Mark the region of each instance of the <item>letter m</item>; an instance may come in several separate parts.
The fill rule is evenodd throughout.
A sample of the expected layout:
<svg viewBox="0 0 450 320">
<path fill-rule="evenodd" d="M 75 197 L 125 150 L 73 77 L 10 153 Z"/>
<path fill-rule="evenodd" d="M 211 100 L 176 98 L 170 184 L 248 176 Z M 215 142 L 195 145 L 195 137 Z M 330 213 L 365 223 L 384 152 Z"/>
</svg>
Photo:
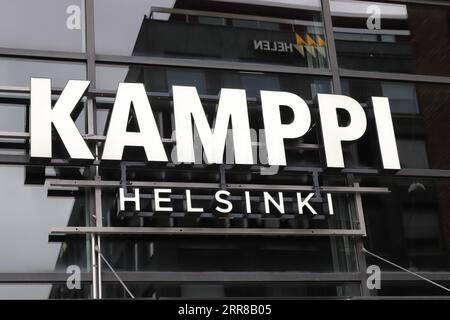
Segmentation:
<svg viewBox="0 0 450 320">
<path fill-rule="evenodd" d="M 204 150 L 208 163 L 223 163 L 223 157 L 229 123 L 231 122 L 232 128 L 232 132 L 236 163 L 239 164 L 253 164 L 253 158 L 247 104 L 246 95 L 244 90 L 236 89 L 221 89 L 215 122 L 212 129 L 209 124 L 199 96 L 195 87 L 181 86 L 173 86 L 173 94 L 175 121 L 176 128 L 177 156 L 179 162 L 195 162 L 192 121 L 194 122 Z"/>
<path fill-rule="evenodd" d="M 31 83 L 30 124 L 30 153 L 31 157 L 52 158 L 52 124 L 53 124 L 71 158 L 76 159 L 93 159 L 93 156 L 77 128 L 71 116 L 72 112 L 82 97 L 89 85 L 90 81 L 70 80 L 67 84 L 53 108 L 51 104 L 51 80 L 43 78 L 31 78 Z"/>
</svg>

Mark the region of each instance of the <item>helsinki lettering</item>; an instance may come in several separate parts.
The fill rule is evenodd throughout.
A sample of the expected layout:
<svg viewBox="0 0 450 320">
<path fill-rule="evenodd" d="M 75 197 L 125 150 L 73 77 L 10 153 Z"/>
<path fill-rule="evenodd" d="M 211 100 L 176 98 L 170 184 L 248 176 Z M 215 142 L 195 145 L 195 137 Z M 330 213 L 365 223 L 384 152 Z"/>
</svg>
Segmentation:
<svg viewBox="0 0 450 320">
<path fill-rule="evenodd" d="M 172 189 L 168 188 L 154 188 L 153 195 L 154 202 L 152 211 L 157 212 L 174 212 L 173 207 L 171 206 L 172 198 L 171 199 Z M 285 214 L 284 196 L 284 192 L 278 192 L 277 197 L 273 197 L 269 192 L 263 192 L 264 214 L 271 214 L 271 207 L 276 208 L 277 212 L 281 214 Z M 129 210 L 136 211 L 141 211 L 140 188 L 135 188 L 132 194 L 126 196 L 124 188 L 119 188 L 119 211 L 126 211 L 126 203 L 133 204 L 134 208 Z M 233 210 L 233 203 L 229 200 L 231 193 L 226 190 L 217 190 L 214 195 L 214 199 L 217 204 L 214 210 L 223 214 L 231 213 Z M 305 198 L 300 192 L 295 192 L 296 200 L 295 204 L 297 208 L 297 214 L 309 213 L 315 215 L 319 214 L 310 203 L 315 193 L 308 193 Z M 192 203 L 193 196 L 190 189 L 186 189 L 183 202 L 185 212 L 190 213 L 203 213 L 204 209 L 200 207 L 194 207 Z M 245 213 L 252 214 L 252 208 L 250 191 L 244 191 Z M 334 215 L 332 195 L 326 192 L 326 200 L 328 207 L 329 215 Z"/>
<path fill-rule="evenodd" d="M 225 144 L 230 123 L 236 164 L 250 165 L 256 163 L 253 156 L 246 94 L 245 90 L 221 88 L 214 126 L 210 127 L 199 96 L 195 87 L 185 86 L 172 86 L 175 127 L 176 153 L 179 162 L 188 163 L 195 163 L 193 124 L 194 122 L 208 163 L 213 164 L 223 164 Z M 58 133 L 67 151 L 72 159 L 95 159 L 70 115 L 88 88 L 90 81 L 78 80 L 70 80 L 53 107 L 51 100 L 51 79 L 31 78 L 30 126 L 30 155 L 34 158 L 52 158 L 52 124 Z M 121 160 L 125 146 L 135 146 L 143 148 L 148 161 L 168 162 L 168 160 L 143 83 L 120 83 L 117 92 L 111 116 L 103 152 L 99 160 Z M 298 95 L 288 92 L 260 90 L 260 95 L 267 153 L 269 165 L 286 166 L 284 139 L 292 139 L 301 137 L 309 131 L 311 126 L 311 114 L 307 103 Z M 347 96 L 328 94 L 318 94 L 317 99 L 327 168 L 344 168 L 342 142 L 358 140 L 366 131 L 367 121 L 363 107 L 355 100 Z M 383 97 L 371 97 L 378 138 L 379 148 L 384 169 L 399 170 L 400 166 L 388 98 Z M 132 105 L 140 132 L 127 132 L 127 125 Z M 281 106 L 290 107 L 294 116 L 292 122 L 287 124 L 281 122 Z M 350 120 L 346 126 L 339 126 L 337 113 L 338 109 L 346 110 Z"/>
</svg>

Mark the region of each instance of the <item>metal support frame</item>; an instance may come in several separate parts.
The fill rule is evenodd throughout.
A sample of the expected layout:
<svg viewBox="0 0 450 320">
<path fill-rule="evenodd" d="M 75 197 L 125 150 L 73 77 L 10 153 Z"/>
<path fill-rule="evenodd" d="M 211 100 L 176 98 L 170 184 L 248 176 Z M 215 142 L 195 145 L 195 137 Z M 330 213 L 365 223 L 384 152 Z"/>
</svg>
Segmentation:
<svg viewBox="0 0 450 320">
<path fill-rule="evenodd" d="M 121 271 L 117 273 L 123 281 L 132 282 L 139 282 L 162 283 L 166 284 L 173 283 L 222 283 L 226 282 L 231 283 L 261 283 L 274 282 L 278 283 L 307 282 L 339 282 L 343 281 L 356 283 L 360 281 L 360 277 L 357 273 L 349 272 L 325 272 L 321 273 L 288 271 L 279 272 L 273 271 L 243 271 L 235 272 L 231 271 L 223 272 L 218 271 L 186 272 L 160 271 L 128 272 Z M 105 273 L 104 278 L 106 282 L 114 281 L 114 275 Z"/>
<path fill-rule="evenodd" d="M 349 229 L 307 229 L 253 228 L 197 228 L 191 227 L 187 228 L 173 227 L 83 227 L 53 227 L 50 231 L 50 237 L 54 240 L 58 239 L 63 239 L 67 236 L 76 235 L 82 235 L 89 234 L 110 236 L 117 235 L 152 236 L 219 236 L 223 235 L 230 236 L 260 236 L 265 237 L 278 236 L 289 236 L 293 237 L 306 236 L 362 236 L 366 235 L 362 231 L 357 229 L 353 230 Z"/>
<path fill-rule="evenodd" d="M 190 282 L 194 283 L 203 282 L 207 283 L 216 282 L 300 282 L 359 282 L 361 278 L 359 272 L 316 272 L 282 271 L 212 271 L 191 272 L 189 271 L 118 271 L 117 273 L 123 281 L 137 283 L 141 282 L 150 283 L 177 283 Z M 68 274 L 66 273 L 54 272 L 22 273 L 13 272 L 9 273 L 0 273 L 0 283 L 66 283 Z M 419 282 L 423 280 L 409 273 L 394 271 L 385 271 L 382 275 L 384 281 Z M 450 277 L 450 272 L 417 272 L 422 276 L 435 281 L 449 281 Z M 118 281 L 114 275 L 109 272 L 104 271 L 102 274 L 102 281 L 109 283 Z M 92 272 L 81 272 L 82 283 L 92 283 Z"/>
<path fill-rule="evenodd" d="M 95 55 L 95 36 L 94 13 L 94 0 L 85 0 L 86 40 L 86 52 L 87 62 L 86 66 L 87 74 L 87 79 L 91 81 L 91 86 L 95 88 L 96 84 Z M 102 260 L 100 256 L 101 238 L 96 234 L 91 234 L 91 245 L 92 267 L 92 290 L 94 299 L 102 299 Z M 101 188 L 95 188 L 89 191 L 89 196 L 92 202 L 94 219 L 91 219 L 91 223 L 98 227 L 102 226 Z M 93 97 L 87 97 L 86 119 L 87 131 L 90 136 L 95 135 L 96 131 L 96 112 L 95 101 Z M 98 171 L 98 164 L 94 164 L 90 169 L 91 176 L 99 180 Z M 98 149 L 96 146 L 96 158 L 98 161 Z"/>
<path fill-rule="evenodd" d="M 127 181 L 125 185 L 128 187 L 146 187 L 150 188 L 159 187 L 170 187 L 175 189 L 179 188 L 200 189 L 218 189 L 221 187 L 221 183 L 201 183 L 181 182 L 159 181 Z M 226 183 L 223 185 L 226 189 L 233 190 L 243 190 L 256 191 L 265 190 L 288 191 L 304 191 L 315 192 L 316 188 L 314 186 L 304 185 L 276 185 L 254 184 L 244 184 Z M 122 181 L 101 180 L 69 180 L 47 179 L 48 186 L 63 187 L 75 187 L 90 188 L 94 187 L 111 188 L 123 187 Z M 357 186 L 321 186 L 317 188 L 322 192 L 339 193 L 348 193 L 353 194 L 360 193 L 381 194 L 385 194 L 390 192 L 388 188 L 384 187 L 361 187 Z"/>
</svg>

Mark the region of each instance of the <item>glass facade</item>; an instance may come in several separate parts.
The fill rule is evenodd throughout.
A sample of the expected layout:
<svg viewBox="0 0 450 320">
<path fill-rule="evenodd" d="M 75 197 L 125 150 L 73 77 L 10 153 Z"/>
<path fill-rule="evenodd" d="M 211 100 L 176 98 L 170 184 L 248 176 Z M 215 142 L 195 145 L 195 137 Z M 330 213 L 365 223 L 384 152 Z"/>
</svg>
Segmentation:
<svg viewBox="0 0 450 320">
<path fill-rule="evenodd" d="M 449 124 L 450 70 L 449 51 L 450 5 L 443 1 L 373 1 L 339 0 L 258 1 L 156 0 L 41 0 L 38 5 L 33 1 L 22 0 L 0 3 L 0 202 L 0 299 L 130 298 L 129 291 L 137 298 L 329 298 L 443 296 L 448 293 L 396 267 L 392 263 L 448 287 L 450 274 L 450 128 Z M 245 89 L 256 165 L 235 165 L 232 159 L 224 165 L 180 164 L 174 155 L 175 131 L 172 86 L 195 86 L 210 126 L 214 124 L 221 88 Z M 90 80 L 90 85 L 70 116 L 95 158 L 92 162 L 71 159 L 57 132 L 53 130 L 53 158 L 47 161 L 30 157 L 30 78 L 52 78 L 52 104 L 56 103 L 68 80 Z M 122 161 L 101 161 L 118 85 L 124 82 L 144 85 L 169 162 L 147 162 L 142 147 L 125 147 Z M 311 126 L 303 137 L 285 140 L 287 166 L 269 166 L 264 135 L 260 90 L 292 92 L 304 99 L 311 111 Z M 362 105 L 368 123 L 367 130 L 357 142 L 342 144 L 346 169 L 330 170 L 326 166 L 317 96 L 322 93 L 350 96 Z M 374 112 L 370 101 L 372 96 L 389 98 L 401 170 L 384 170 L 380 154 Z M 158 188 L 170 188 L 173 212 L 156 211 L 154 191 Z M 119 186 L 130 196 L 136 186 L 140 188 L 141 208 L 137 212 L 129 203 L 120 211 Z M 216 189 L 231 191 L 232 213 L 217 213 Z M 311 207 L 318 214 L 299 214 L 298 190 L 312 192 Z M 381 268 L 381 288 L 369 287 L 372 266 Z M 139 125 L 135 112 L 130 113 L 126 131 L 139 132 Z M 281 107 L 281 119 L 286 125 L 294 120 L 293 112 Z M 191 206 L 203 212 L 188 212 L 186 189 L 192 189 Z M 276 200 L 281 191 L 284 213 L 277 212 Z M 338 113 L 340 125 L 345 126 L 349 115 Z M 250 190 L 248 202 L 243 190 Z"/>
</svg>

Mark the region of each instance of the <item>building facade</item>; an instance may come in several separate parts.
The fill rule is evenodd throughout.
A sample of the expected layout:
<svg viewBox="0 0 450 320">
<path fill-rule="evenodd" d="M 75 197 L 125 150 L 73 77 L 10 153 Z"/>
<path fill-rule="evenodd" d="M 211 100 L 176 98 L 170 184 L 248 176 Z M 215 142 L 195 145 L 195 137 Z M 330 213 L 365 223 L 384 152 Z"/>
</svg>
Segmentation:
<svg viewBox="0 0 450 320">
<path fill-rule="evenodd" d="M 337 298 L 448 297 L 450 284 L 450 94 L 450 5 L 447 1 L 259 0 L 131 0 L 21 0 L 0 4 L 0 198 L 0 299 L 129 298 L 167 299 L 172 298 Z M 244 89 L 251 133 L 253 164 L 235 164 L 232 147 L 241 136 L 227 141 L 223 163 L 209 163 L 194 129 L 195 163 L 178 162 L 174 86 L 195 87 L 209 126 L 214 126 L 224 88 Z M 89 80 L 89 86 L 70 115 L 94 159 L 90 162 L 71 157 L 60 130 L 53 126 L 51 159 L 32 157 L 30 150 L 31 78 L 51 78 L 51 101 L 54 106 L 71 80 Z M 149 162 L 143 147 L 125 146 L 120 162 L 102 159 L 120 83 L 143 83 L 168 162 Z M 368 125 L 362 137 L 341 144 L 345 168 L 328 168 L 323 141 L 323 122 L 317 102 L 318 94 L 346 95 L 361 104 Z M 312 120 L 305 135 L 284 140 L 286 165 L 271 165 L 266 133 L 268 122 L 277 120 L 263 118 L 261 91 L 291 92 L 305 100 Z M 388 97 L 400 169 L 386 169 L 380 151 L 382 144 L 371 97 Z M 127 117 L 126 132 L 140 133 L 142 125 L 135 103 Z M 218 211 L 217 191 L 228 190 L 232 211 Z M 280 120 L 287 126 L 297 117 L 287 106 L 280 106 Z M 339 109 L 336 116 L 341 127 L 351 126 L 351 114 Z M 172 210 L 157 208 L 158 190 L 165 193 Z"/>
</svg>

